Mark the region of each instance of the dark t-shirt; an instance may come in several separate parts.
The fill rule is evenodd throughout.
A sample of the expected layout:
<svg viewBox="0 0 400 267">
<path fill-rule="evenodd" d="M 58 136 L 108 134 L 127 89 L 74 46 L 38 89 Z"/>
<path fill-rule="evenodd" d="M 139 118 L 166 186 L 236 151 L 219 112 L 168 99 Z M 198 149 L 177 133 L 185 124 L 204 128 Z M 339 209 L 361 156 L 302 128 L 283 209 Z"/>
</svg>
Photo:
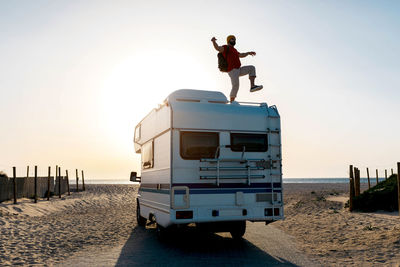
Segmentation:
<svg viewBox="0 0 400 267">
<path fill-rule="evenodd" d="M 239 53 L 234 47 L 230 46 L 229 45 L 228 57 L 226 57 L 226 54 L 228 47 L 227 45 L 224 45 L 224 50 L 223 54 L 224 56 L 227 60 L 228 65 L 227 72 L 229 72 L 233 69 L 240 68 L 241 66 L 240 58 L 239 57 Z"/>
</svg>

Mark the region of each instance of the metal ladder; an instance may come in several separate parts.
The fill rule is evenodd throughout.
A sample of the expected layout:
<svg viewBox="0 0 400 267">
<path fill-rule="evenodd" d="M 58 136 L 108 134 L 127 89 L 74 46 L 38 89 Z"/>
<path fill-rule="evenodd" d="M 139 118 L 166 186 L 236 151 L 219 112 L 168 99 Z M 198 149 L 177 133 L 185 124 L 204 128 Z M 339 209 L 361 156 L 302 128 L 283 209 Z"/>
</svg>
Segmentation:
<svg viewBox="0 0 400 267">
<path fill-rule="evenodd" d="M 274 177 L 278 176 L 281 182 L 282 180 L 282 155 L 281 146 L 282 148 L 281 142 L 280 127 L 280 123 L 275 124 L 280 128 L 270 129 L 270 125 L 273 123 L 268 123 L 267 129 L 268 139 L 268 146 L 269 150 L 268 157 L 270 161 L 271 169 L 270 167 L 271 189 L 271 193 L 272 197 L 271 201 L 272 207 L 272 218 L 274 221 L 275 217 L 275 200 L 274 185 L 274 181 L 273 177 Z M 272 139 L 271 135 L 275 135 L 273 134 L 278 135 L 278 144 L 271 144 L 271 139 Z M 274 163 L 278 164 L 277 168 L 279 172 L 279 174 L 273 174 L 272 172 L 274 168 L 272 167 Z M 271 122 L 271 120 L 277 120 L 281 117 L 277 116 L 270 116 L 269 114 L 268 118 L 268 122 Z M 275 158 L 273 157 L 272 152 L 273 149 L 269 149 L 271 148 L 278 148 L 278 153 Z M 278 112 L 275 106 L 273 106 L 269 107 L 275 109 L 275 110 L 278 115 Z M 282 188 L 282 183 L 281 186 Z"/>
</svg>

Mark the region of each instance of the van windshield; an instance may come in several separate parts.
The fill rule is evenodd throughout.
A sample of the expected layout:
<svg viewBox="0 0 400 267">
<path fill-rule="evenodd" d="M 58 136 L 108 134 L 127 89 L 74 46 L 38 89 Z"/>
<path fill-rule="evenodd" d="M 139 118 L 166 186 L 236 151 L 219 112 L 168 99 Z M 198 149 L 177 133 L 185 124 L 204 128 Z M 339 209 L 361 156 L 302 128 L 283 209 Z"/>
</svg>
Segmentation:
<svg viewBox="0 0 400 267">
<path fill-rule="evenodd" d="M 243 151 L 243 147 L 245 147 L 245 151 L 248 152 L 266 152 L 268 148 L 267 134 L 259 134 L 237 133 L 231 133 L 231 150 L 239 152 L 239 151 Z"/>
<path fill-rule="evenodd" d="M 219 145 L 219 134 L 215 132 L 180 132 L 180 154 L 183 159 L 193 159 L 210 158 L 214 158 L 217 149 Z"/>
</svg>

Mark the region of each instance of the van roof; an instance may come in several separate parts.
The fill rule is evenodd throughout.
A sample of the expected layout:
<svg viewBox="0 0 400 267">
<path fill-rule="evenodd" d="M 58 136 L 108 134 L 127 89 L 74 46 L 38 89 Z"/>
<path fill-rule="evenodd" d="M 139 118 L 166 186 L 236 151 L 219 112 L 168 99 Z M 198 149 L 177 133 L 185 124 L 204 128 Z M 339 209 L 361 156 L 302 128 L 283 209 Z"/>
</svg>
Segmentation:
<svg viewBox="0 0 400 267">
<path fill-rule="evenodd" d="M 165 102 L 169 102 L 170 103 L 179 101 L 182 102 L 209 102 L 224 103 L 228 103 L 228 101 L 226 97 L 222 92 L 214 91 L 199 90 L 189 89 L 181 89 L 173 92 L 166 98 Z"/>
</svg>

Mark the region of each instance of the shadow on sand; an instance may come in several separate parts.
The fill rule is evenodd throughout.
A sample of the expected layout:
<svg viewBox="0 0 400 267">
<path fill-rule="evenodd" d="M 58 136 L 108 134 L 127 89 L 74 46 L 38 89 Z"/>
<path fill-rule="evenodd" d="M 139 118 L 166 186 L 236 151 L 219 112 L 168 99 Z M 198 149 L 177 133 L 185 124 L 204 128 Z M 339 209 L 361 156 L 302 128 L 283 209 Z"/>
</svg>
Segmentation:
<svg viewBox="0 0 400 267">
<path fill-rule="evenodd" d="M 162 241 L 158 240 L 155 229 L 151 228 L 145 229 L 137 226 L 132 232 L 129 239 L 124 246 L 118 259 L 116 266 L 142 266 L 146 265 L 157 266 L 167 265 L 168 266 L 197 266 L 201 265 L 216 266 L 297 266 L 285 260 L 274 257 L 255 246 L 245 239 L 237 241 L 232 239 L 230 235 L 224 236 L 208 233 L 201 233 L 193 229 L 187 229 L 174 234 L 167 240 Z"/>
</svg>

